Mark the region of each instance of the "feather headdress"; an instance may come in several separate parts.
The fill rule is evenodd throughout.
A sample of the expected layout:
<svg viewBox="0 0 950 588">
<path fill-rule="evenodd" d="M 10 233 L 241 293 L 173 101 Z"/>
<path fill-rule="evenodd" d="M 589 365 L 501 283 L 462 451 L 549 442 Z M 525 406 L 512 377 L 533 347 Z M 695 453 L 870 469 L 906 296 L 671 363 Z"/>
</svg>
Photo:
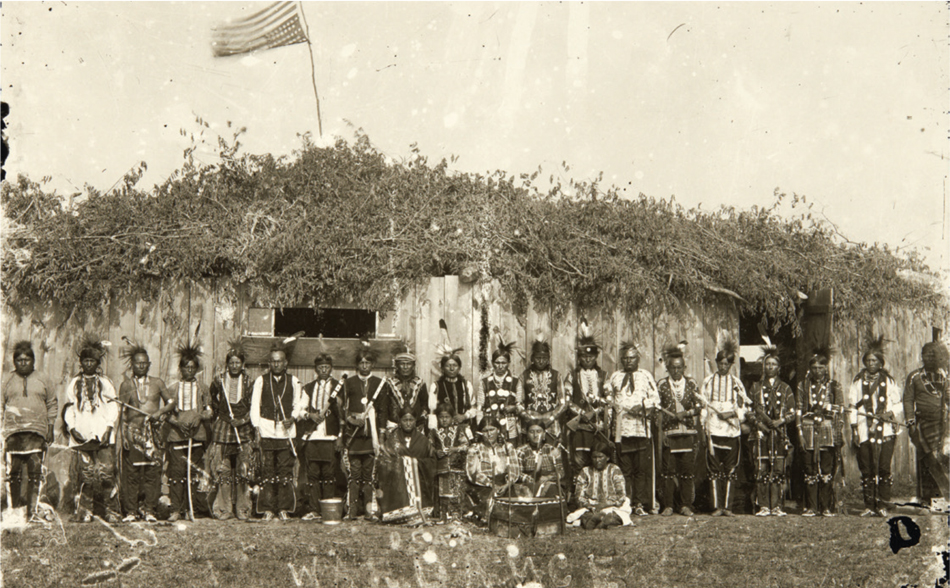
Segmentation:
<svg viewBox="0 0 950 588">
<path fill-rule="evenodd" d="M 246 362 L 246 352 L 243 345 L 243 341 L 239 338 L 228 341 L 228 350 L 226 354 L 226 362 L 233 357 L 239 358 L 242 362 Z"/>
<path fill-rule="evenodd" d="M 80 359 L 88 358 L 92 358 L 99 362 L 105 356 L 107 347 L 111 346 L 111 342 L 102 339 L 98 336 L 92 333 L 85 333 L 81 341 L 78 352 Z"/>
<path fill-rule="evenodd" d="M 456 348 L 452 346 L 449 336 L 447 325 L 444 319 L 440 319 L 439 323 L 441 334 L 441 340 L 437 347 L 437 352 L 440 357 L 440 359 L 444 357 L 455 357 L 465 348 L 461 347 Z"/>
<path fill-rule="evenodd" d="M 760 333 L 764 343 L 760 348 L 762 351 L 762 355 L 759 360 L 763 362 L 768 358 L 771 357 L 779 361 L 779 349 L 764 332 Z"/>
<path fill-rule="evenodd" d="M 670 343 L 663 347 L 661 361 L 668 365 L 670 360 L 677 358 L 684 358 L 685 352 L 687 345 L 687 341 L 683 340 L 678 343 Z"/>
<path fill-rule="evenodd" d="M 364 336 L 359 340 L 355 354 L 356 362 L 357 364 L 364 359 L 368 359 L 371 363 L 375 363 L 378 357 L 378 352 L 371 346 L 368 337 Z"/>
<path fill-rule="evenodd" d="M 812 354 L 809 358 L 809 366 L 813 365 L 817 363 L 828 364 L 829 361 L 832 354 L 832 350 L 828 344 L 822 344 L 813 348 Z"/>
<path fill-rule="evenodd" d="M 623 356 L 626 352 L 630 350 L 634 350 L 639 353 L 640 351 L 636 343 L 630 340 L 623 340 L 620 345 L 620 355 Z"/>
<path fill-rule="evenodd" d="M 726 359 L 731 363 L 733 363 L 738 352 L 738 345 L 729 333 L 725 333 L 720 342 L 719 349 L 716 356 L 716 362 Z"/>
<path fill-rule="evenodd" d="M 589 355 L 597 355 L 599 352 L 599 346 L 596 342 L 593 336 L 593 329 L 583 316 L 578 327 L 577 352 Z"/>
<path fill-rule="evenodd" d="M 199 320 L 193 337 L 184 343 L 179 345 L 177 349 L 177 354 L 179 357 L 179 367 L 182 367 L 189 362 L 194 362 L 200 370 L 201 364 L 200 359 L 203 354 L 202 350 L 198 342 L 198 337 L 201 325 Z"/>
<path fill-rule="evenodd" d="M 516 346 L 514 341 L 509 342 L 505 342 L 496 326 L 496 334 L 498 341 L 496 348 L 492 355 L 492 360 L 493 362 L 500 357 L 505 357 L 510 363 L 512 353 L 515 349 Z"/>
<path fill-rule="evenodd" d="M 532 357 L 538 354 L 545 354 L 550 355 L 550 344 L 544 340 L 544 336 L 542 332 L 538 332 L 535 339 L 532 343 L 531 350 L 531 355 Z"/>
<path fill-rule="evenodd" d="M 862 362 L 866 364 L 869 356 L 876 356 L 883 366 L 885 361 L 884 348 L 885 339 L 883 335 L 881 335 L 875 338 L 872 333 L 868 337 L 869 341 L 867 349 L 862 357 Z"/>
<path fill-rule="evenodd" d="M 273 343 L 270 349 L 271 353 L 280 351 L 284 353 L 288 361 L 289 361 L 293 353 L 293 351 L 299 338 L 305 336 L 305 331 L 298 331 L 289 336 L 286 337 Z"/>
<path fill-rule="evenodd" d="M 125 342 L 127 346 L 120 350 L 120 357 L 125 359 L 130 368 L 135 355 L 142 354 L 148 356 L 148 353 L 144 346 L 131 340 L 127 336 L 122 336 L 121 339 Z"/>
<path fill-rule="evenodd" d="M 319 352 L 314 360 L 314 366 L 330 364 L 332 366 L 333 361 L 332 357 L 327 350 L 325 341 L 321 332 L 318 336 L 318 348 Z"/>
</svg>

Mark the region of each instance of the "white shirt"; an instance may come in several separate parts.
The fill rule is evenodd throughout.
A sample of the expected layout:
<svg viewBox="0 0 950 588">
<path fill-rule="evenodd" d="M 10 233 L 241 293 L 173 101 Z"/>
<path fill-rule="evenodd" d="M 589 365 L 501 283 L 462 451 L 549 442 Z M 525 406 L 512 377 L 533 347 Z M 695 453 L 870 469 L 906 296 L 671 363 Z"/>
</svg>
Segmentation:
<svg viewBox="0 0 950 588">
<path fill-rule="evenodd" d="M 95 439 L 106 445 L 110 444 L 114 438 L 115 428 L 120 413 L 118 404 L 108 399 L 118 399 L 115 389 L 110 379 L 104 376 L 94 376 L 88 379 L 98 379 L 100 390 L 91 400 L 79 398 L 79 383 L 85 377 L 81 374 L 73 379 L 67 384 L 66 391 L 67 403 L 71 403 L 64 414 L 64 418 L 68 427 L 75 430 L 87 440 Z M 81 445 L 70 434 L 69 439 L 69 447 Z M 111 428 L 109 435 L 105 433 Z"/>
<path fill-rule="evenodd" d="M 723 376 L 716 373 L 707 377 L 704 382 L 700 394 L 704 400 L 703 404 L 708 404 L 722 413 L 736 412 L 738 416 L 723 421 L 714 411 L 704 407 L 701 412 L 701 418 L 711 435 L 715 436 L 735 438 L 739 436 L 741 432 L 740 425 L 746 414 L 751 403 L 740 380 L 730 374 Z"/>
<path fill-rule="evenodd" d="M 643 369 L 639 369 L 629 374 L 630 382 L 624 385 L 628 373 L 624 371 L 618 371 L 613 373 L 605 384 L 605 392 L 612 402 L 626 409 L 632 409 L 638 407 L 652 408 L 660 405 L 660 399 L 654 378 L 649 372 Z M 645 417 L 633 417 L 625 413 L 620 416 L 620 437 L 642 437 L 651 438 L 650 429 Z"/>
</svg>

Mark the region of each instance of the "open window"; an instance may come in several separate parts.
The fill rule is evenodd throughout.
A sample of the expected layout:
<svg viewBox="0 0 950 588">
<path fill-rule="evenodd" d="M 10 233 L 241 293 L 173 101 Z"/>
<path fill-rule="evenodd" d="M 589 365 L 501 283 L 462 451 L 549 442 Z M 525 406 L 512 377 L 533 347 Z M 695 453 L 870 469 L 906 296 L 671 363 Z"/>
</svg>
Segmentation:
<svg viewBox="0 0 950 588">
<path fill-rule="evenodd" d="M 303 332 L 295 344 L 289 361 L 291 365 L 312 365 L 313 359 L 322 351 L 318 337 L 323 337 L 323 348 L 334 358 L 334 367 L 351 367 L 358 342 L 361 337 L 368 337 L 371 345 L 378 353 L 377 366 L 386 367 L 391 363 L 392 349 L 395 343 L 394 335 L 390 333 L 380 333 L 380 316 L 374 311 L 352 308 L 319 308 L 293 307 L 289 308 L 249 308 L 247 316 L 247 334 L 243 338 L 248 364 L 264 364 L 266 360 L 268 351 L 275 342 L 299 332 Z"/>
</svg>

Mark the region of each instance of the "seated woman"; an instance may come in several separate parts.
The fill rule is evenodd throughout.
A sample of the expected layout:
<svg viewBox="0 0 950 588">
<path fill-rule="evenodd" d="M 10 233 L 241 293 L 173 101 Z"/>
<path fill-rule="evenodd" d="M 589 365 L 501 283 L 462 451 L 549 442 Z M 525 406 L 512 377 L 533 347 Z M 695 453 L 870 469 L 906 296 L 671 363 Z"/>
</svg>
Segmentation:
<svg viewBox="0 0 950 588">
<path fill-rule="evenodd" d="M 481 440 L 470 446 L 466 460 L 466 473 L 468 481 L 466 488 L 465 504 L 466 516 L 473 516 L 479 521 L 487 525 L 491 502 L 494 497 L 507 494 L 511 485 L 520 477 L 520 466 L 516 450 L 510 443 L 504 443 L 500 438 L 500 427 L 494 419 L 485 418 L 481 432 Z"/>
<path fill-rule="evenodd" d="M 521 475 L 516 486 L 516 495 L 528 497 L 553 497 L 566 495 L 566 484 L 564 467 L 560 449 L 555 445 L 547 443 L 548 434 L 538 421 L 533 421 L 527 429 L 527 443 L 518 449 L 518 457 L 521 471 Z"/>
<path fill-rule="evenodd" d="M 436 474 L 438 482 L 437 505 L 437 517 L 443 520 L 461 517 L 461 500 L 465 471 L 465 455 L 472 438 L 472 433 L 467 423 L 454 424 L 452 407 L 447 404 L 440 404 L 436 411 L 439 428 L 432 430 L 430 440 L 437 456 Z"/>
<path fill-rule="evenodd" d="M 435 453 L 426 436 L 416 425 L 417 419 L 411 409 L 403 409 L 400 415 L 399 427 L 387 434 L 377 461 L 377 478 L 378 488 L 376 493 L 383 523 L 412 524 L 427 523 L 433 509 L 434 493 Z"/>
<path fill-rule="evenodd" d="M 579 509 L 567 516 L 567 523 L 576 526 L 582 526 L 586 529 L 605 529 L 616 526 L 631 524 L 630 516 L 632 509 L 629 498 L 626 493 L 624 477 L 618 465 L 608 463 L 609 448 L 604 442 L 598 442 L 592 450 L 592 465 L 585 467 L 577 477 L 575 484 Z"/>
</svg>

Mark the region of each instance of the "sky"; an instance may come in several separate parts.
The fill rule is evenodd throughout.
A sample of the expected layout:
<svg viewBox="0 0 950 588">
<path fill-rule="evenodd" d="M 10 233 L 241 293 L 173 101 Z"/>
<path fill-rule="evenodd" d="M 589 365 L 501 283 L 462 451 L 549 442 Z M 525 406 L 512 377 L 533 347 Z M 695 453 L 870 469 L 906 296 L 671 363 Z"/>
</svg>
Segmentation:
<svg viewBox="0 0 950 588">
<path fill-rule="evenodd" d="M 7 2 L 0 7 L 0 98 L 10 104 L 8 180 L 21 172 L 66 196 L 87 184 L 107 191 L 141 160 L 149 165 L 139 187 L 160 183 L 181 165 L 192 134 L 200 133 L 196 116 L 209 123 L 198 159 L 214 162 L 214 133 L 229 137 L 235 127 L 247 127 L 242 142 L 246 152 L 285 155 L 300 147 L 300 133 L 319 134 L 311 75 L 316 74 L 325 142 L 363 128 L 375 146 L 395 159 L 410 157 L 413 143 L 432 162 L 457 156 L 451 168 L 464 172 L 554 173 L 562 178 L 592 179 L 602 172 L 605 184 L 696 208 L 770 206 L 775 190 L 803 195 L 850 240 L 918 250 L 934 270 L 950 264 L 947 199 L 950 12 L 944 3 L 723 3 L 303 2 L 315 64 L 305 43 L 241 56 L 213 58 L 210 45 L 212 27 L 228 18 L 243 18 L 268 4 L 248 2 Z"/>
</svg>

